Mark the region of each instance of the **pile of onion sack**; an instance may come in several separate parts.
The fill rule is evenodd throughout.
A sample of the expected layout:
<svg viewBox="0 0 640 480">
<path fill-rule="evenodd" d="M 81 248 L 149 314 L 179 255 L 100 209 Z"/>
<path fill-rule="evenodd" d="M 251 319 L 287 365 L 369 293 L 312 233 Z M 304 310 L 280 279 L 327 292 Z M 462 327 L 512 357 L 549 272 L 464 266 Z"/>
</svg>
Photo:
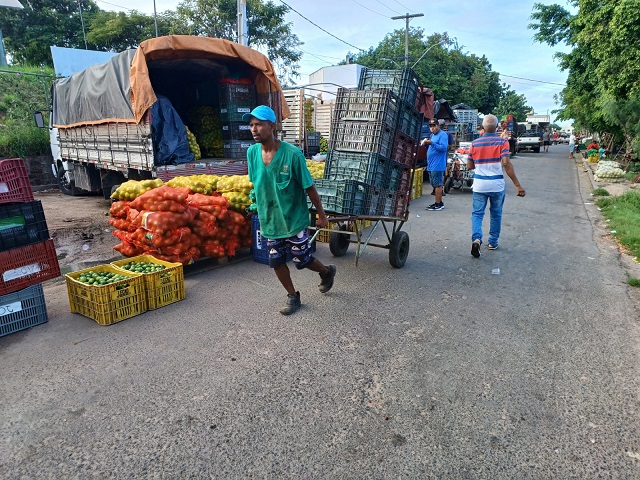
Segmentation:
<svg viewBox="0 0 640 480">
<path fill-rule="evenodd" d="M 238 248 L 251 247 L 252 241 L 250 216 L 245 212 L 248 204 L 240 203 L 230 204 L 228 191 L 224 195 L 213 188 L 219 178 L 206 178 L 208 188 L 200 188 L 204 179 L 192 177 L 176 177 L 166 184 L 145 191 L 131 201 L 117 198 L 131 198 L 131 184 L 127 185 L 127 193 L 116 190 L 112 196 L 116 201 L 111 205 L 109 222 L 115 229 L 112 233 L 122 242 L 113 248 L 127 257 L 148 254 L 165 261 L 189 264 L 206 257 L 218 258 L 235 255 Z M 245 189 L 252 185 L 246 181 L 234 182 Z M 208 193 L 196 193 L 203 190 Z M 193 190 L 189 187 L 192 181 Z"/>
</svg>

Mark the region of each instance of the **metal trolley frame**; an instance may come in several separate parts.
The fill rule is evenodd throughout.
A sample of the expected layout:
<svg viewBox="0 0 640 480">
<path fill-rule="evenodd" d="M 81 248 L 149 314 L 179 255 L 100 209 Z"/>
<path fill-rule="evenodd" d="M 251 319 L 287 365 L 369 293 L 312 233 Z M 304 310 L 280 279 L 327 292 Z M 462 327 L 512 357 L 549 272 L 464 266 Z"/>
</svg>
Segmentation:
<svg viewBox="0 0 640 480">
<path fill-rule="evenodd" d="M 316 228 L 316 209 L 310 209 L 310 225 L 309 230 L 316 230 L 309 242 L 314 242 L 321 231 L 330 231 L 329 248 L 333 256 L 340 257 L 346 254 L 351 243 L 356 244 L 355 266 L 357 265 L 367 246 L 383 248 L 389 250 L 389 264 L 395 268 L 403 268 L 409 253 L 410 243 L 408 232 L 401 230 L 408 218 L 415 171 L 415 161 L 409 183 L 406 206 L 403 216 L 399 217 L 393 216 L 367 215 L 351 215 L 331 212 L 327 213 L 329 224 L 334 223 L 333 228 Z M 380 225 L 383 229 L 388 243 L 384 244 L 371 242 L 373 236 Z M 362 223 L 367 220 L 373 222 L 370 231 L 365 234 Z M 353 225 L 353 231 L 346 229 L 349 224 Z"/>
</svg>

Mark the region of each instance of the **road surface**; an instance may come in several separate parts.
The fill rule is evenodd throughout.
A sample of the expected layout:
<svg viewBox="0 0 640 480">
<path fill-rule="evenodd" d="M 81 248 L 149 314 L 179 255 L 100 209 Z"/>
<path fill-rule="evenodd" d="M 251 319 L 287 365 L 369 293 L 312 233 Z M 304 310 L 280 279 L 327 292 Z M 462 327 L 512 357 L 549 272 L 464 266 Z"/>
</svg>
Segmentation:
<svg viewBox="0 0 640 480">
<path fill-rule="evenodd" d="M 513 161 L 527 197 L 520 199 L 509 184 L 499 251 L 483 251 L 479 260 L 470 257 L 470 192 L 455 191 L 444 197 L 445 211 L 427 212 L 431 192 L 413 203 L 408 226 L 412 247 L 404 269 L 392 269 L 385 249 L 368 248 L 356 269 L 352 250 L 344 257 L 332 258 L 325 244 L 318 247 L 318 258 L 336 263 L 338 272 L 332 292 L 319 294 L 315 273 L 293 271 L 294 282 L 302 294 L 303 309 L 289 318 L 277 313 L 285 294 L 268 267 L 248 261 L 186 277 L 187 299 L 109 327 L 101 327 L 89 319 L 70 313 L 64 284 L 52 284 L 45 289 L 50 322 L 0 339 L 0 470 L 4 478 L 448 478 L 463 479 L 640 478 L 639 331 L 637 310 L 614 244 L 607 237 L 588 195 L 591 187 L 584 172 L 567 158 L 567 145 L 552 146 L 549 154 L 522 153 Z"/>
</svg>

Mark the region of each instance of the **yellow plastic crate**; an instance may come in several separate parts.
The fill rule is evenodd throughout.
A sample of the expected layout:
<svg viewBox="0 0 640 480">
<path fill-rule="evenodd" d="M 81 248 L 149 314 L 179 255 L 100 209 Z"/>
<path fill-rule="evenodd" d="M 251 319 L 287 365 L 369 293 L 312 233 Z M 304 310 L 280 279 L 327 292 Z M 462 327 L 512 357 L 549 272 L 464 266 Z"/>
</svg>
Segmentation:
<svg viewBox="0 0 640 480">
<path fill-rule="evenodd" d="M 142 255 L 110 263 L 120 271 L 129 272 L 123 266 L 131 262 L 141 263 L 140 262 L 152 263 L 165 266 L 165 269 L 152 273 L 142 273 L 146 290 L 147 308 L 149 310 L 157 309 L 185 298 L 184 276 L 182 263 L 177 263 L 167 262 L 156 258 L 151 255 Z"/>
<path fill-rule="evenodd" d="M 419 198 L 423 195 L 424 171 L 421 167 L 414 170 L 413 175 L 414 175 L 411 196 L 411 200 Z"/>
<path fill-rule="evenodd" d="M 109 265 L 101 265 L 85 269 L 65 275 L 71 312 L 81 314 L 96 321 L 99 325 L 110 325 L 132 317 L 146 311 L 147 306 L 144 282 L 143 276 L 137 273 L 126 272 Z M 102 286 L 88 285 L 77 280 L 81 275 L 90 271 L 98 271 L 125 275 L 130 278 Z"/>
</svg>

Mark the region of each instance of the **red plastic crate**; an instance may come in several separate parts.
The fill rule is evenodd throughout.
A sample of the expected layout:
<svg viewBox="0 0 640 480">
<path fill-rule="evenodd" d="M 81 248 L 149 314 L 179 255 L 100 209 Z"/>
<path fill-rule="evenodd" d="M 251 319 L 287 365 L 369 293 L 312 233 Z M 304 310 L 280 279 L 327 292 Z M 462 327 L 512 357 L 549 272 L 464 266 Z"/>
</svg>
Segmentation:
<svg viewBox="0 0 640 480">
<path fill-rule="evenodd" d="M 53 278 L 60 276 L 60 271 L 53 240 L 49 239 L 43 242 L 9 250 L 0 253 L 0 295 L 4 295 Z"/>
<path fill-rule="evenodd" d="M 23 160 L 19 158 L 8 159 L 0 160 L 0 203 L 30 202 L 34 200 L 32 189 L 29 181 L 27 169 Z"/>
<path fill-rule="evenodd" d="M 415 162 L 416 144 L 415 140 L 404 133 L 400 131 L 397 131 L 394 139 L 394 143 L 392 151 L 393 155 L 392 160 L 413 168 Z"/>
</svg>

